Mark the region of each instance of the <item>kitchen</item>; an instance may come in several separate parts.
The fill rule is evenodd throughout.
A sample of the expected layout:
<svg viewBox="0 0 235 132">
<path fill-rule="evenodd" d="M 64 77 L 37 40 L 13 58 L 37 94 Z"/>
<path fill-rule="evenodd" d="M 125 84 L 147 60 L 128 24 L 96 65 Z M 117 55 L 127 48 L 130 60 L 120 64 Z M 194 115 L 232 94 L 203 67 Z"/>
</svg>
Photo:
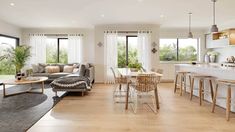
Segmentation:
<svg viewBox="0 0 235 132">
<path fill-rule="evenodd" d="M 234 84 L 235 76 L 235 61 L 234 52 L 235 46 L 234 48 L 235 42 L 235 30 L 233 29 L 229 29 L 218 32 L 210 34 L 206 34 L 206 47 L 208 50 L 204 57 L 204 61 L 202 63 L 198 62 L 194 62 L 191 64 L 175 64 L 175 72 L 177 76 L 179 71 L 187 71 L 188 74 L 185 76 L 192 76 L 192 74 L 197 74 L 204 75 L 200 78 L 195 79 L 194 85 L 189 85 L 192 83 L 192 79 L 190 79 L 186 77 L 186 92 L 190 92 L 192 88 L 197 87 L 195 88 L 199 88 L 199 91 L 192 93 L 196 96 L 199 96 L 200 91 L 200 85 L 204 85 L 205 90 L 203 91 L 210 91 L 210 86 L 209 82 L 204 80 L 206 75 L 207 76 L 213 77 L 212 82 L 213 89 L 212 90 L 212 95 L 208 94 L 204 96 L 206 101 L 212 102 L 215 97 L 215 92 L 216 84 L 220 84 L 218 86 L 217 96 L 218 98 L 216 104 L 221 107 L 226 108 L 231 107 L 231 111 L 235 112 L 235 107 L 232 102 L 233 102 L 235 95 L 235 91 L 233 87 L 235 83 Z M 229 91 L 231 94 L 231 98 L 229 99 L 227 97 L 227 103 L 223 100 L 220 98 L 222 97 L 226 99 L 226 97 L 230 96 Z M 199 84 L 199 80 L 203 80 L 205 83 Z M 222 80 L 226 80 L 226 82 L 222 82 L 218 81 L 222 79 Z M 213 96 L 214 93 L 214 97 L 212 100 L 211 96 Z M 231 89 L 230 91 L 227 89 Z M 193 91 L 196 89 L 192 90 Z"/>
</svg>

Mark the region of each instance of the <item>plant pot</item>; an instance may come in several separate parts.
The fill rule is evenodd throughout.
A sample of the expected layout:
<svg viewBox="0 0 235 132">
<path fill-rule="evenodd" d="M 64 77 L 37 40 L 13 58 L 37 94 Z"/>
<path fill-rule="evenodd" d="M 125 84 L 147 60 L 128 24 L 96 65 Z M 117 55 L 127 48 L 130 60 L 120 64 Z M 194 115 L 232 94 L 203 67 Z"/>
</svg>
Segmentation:
<svg viewBox="0 0 235 132">
<path fill-rule="evenodd" d="M 136 68 L 130 68 L 130 71 L 133 72 L 138 72 L 138 69 Z"/>
<path fill-rule="evenodd" d="M 216 60 L 216 56 L 214 55 L 210 55 L 210 62 L 214 63 Z"/>
</svg>

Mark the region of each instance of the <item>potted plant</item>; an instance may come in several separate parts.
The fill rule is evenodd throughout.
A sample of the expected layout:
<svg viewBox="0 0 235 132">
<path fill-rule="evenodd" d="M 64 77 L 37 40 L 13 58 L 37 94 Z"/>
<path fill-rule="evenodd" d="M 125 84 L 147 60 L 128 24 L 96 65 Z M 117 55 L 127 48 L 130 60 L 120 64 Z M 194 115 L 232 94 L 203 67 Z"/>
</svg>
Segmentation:
<svg viewBox="0 0 235 132">
<path fill-rule="evenodd" d="M 140 70 L 142 66 L 141 63 L 130 63 L 128 66 L 132 72 L 136 72 Z"/>
<path fill-rule="evenodd" d="M 218 52 L 214 51 L 208 51 L 207 54 L 208 56 L 209 54 L 210 62 L 215 62 L 216 60 L 216 56 L 220 55 L 219 54 Z"/>
<path fill-rule="evenodd" d="M 7 50 L 6 60 L 7 58 L 11 64 L 12 62 L 13 66 L 14 64 L 16 69 L 16 74 L 21 72 L 21 70 L 25 65 L 27 61 L 30 57 L 30 47 L 28 46 L 23 45 L 21 46 L 17 46 L 16 48 L 12 47 Z"/>
</svg>

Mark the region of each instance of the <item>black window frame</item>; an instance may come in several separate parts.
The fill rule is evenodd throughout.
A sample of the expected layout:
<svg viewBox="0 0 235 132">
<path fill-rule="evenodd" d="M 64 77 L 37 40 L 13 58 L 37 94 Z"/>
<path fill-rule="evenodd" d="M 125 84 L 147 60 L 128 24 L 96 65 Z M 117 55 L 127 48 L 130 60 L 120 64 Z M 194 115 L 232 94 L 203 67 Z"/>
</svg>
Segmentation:
<svg viewBox="0 0 235 132">
<path fill-rule="evenodd" d="M 129 54 L 128 56 L 129 52 L 128 54 L 129 49 L 129 45 L 128 38 L 135 37 L 137 38 L 137 35 L 126 35 L 126 66 L 130 65 L 129 64 Z"/>
<path fill-rule="evenodd" d="M 57 51 L 57 63 L 60 63 L 60 40 L 68 40 L 68 38 L 57 38 L 57 48 L 58 46 Z"/>
<path fill-rule="evenodd" d="M 173 61 L 180 62 L 184 62 L 185 61 L 180 61 L 179 58 L 179 39 L 186 39 L 184 38 L 160 38 L 160 40 L 163 39 L 176 39 L 176 47 L 177 45 L 176 50 L 176 60 Z M 199 38 L 192 38 L 197 40 L 197 60 L 195 61 L 198 61 L 198 57 L 199 53 L 198 55 L 199 51 Z M 165 62 L 172 62 L 172 61 L 168 61 L 160 60 L 160 57 L 159 59 L 160 61 Z M 160 49 L 159 52 L 161 52 Z M 159 44 L 160 46 L 160 43 Z"/>
<path fill-rule="evenodd" d="M 14 39 L 16 40 L 16 47 L 20 45 L 20 38 L 16 37 L 3 34 L 0 34 L 0 37 L 4 37 Z"/>
<path fill-rule="evenodd" d="M 56 56 L 57 54 L 56 62 L 54 63 L 60 63 L 60 40 L 68 40 L 68 38 L 56 38 L 57 40 L 57 52 Z"/>
</svg>

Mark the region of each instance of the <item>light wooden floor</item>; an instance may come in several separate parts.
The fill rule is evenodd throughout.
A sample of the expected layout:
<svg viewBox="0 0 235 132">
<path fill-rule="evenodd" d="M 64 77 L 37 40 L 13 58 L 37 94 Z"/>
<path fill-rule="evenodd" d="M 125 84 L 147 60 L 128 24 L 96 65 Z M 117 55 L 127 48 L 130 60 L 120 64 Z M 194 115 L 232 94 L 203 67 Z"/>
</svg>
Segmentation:
<svg viewBox="0 0 235 132">
<path fill-rule="evenodd" d="M 167 84 L 161 84 L 159 89 L 160 99 L 160 111 L 156 114 L 153 113 L 143 108 L 135 115 L 130 108 L 127 112 L 124 109 L 124 104 L 113 104 L 112 99 L 112 85 L 96 84 L 89 94 L 83 97 L 66 97 L 60 102 L 28 131 L 33 132 L 101 132 L 150 132 L 235 132 L 235 115 L 231 114 L 231 119 L 228 123 L 225 119 L 225 110 L 216 107 L 216 113 L 211 113 L 211 104 L 204 103 L 200 108 L 198 100 L 195 96 L 193 102 L 189 101 L 189 95 L 181 97 L 177 94 L 173 94 L 173 84 L 169 83 Z"/>
</svg>

